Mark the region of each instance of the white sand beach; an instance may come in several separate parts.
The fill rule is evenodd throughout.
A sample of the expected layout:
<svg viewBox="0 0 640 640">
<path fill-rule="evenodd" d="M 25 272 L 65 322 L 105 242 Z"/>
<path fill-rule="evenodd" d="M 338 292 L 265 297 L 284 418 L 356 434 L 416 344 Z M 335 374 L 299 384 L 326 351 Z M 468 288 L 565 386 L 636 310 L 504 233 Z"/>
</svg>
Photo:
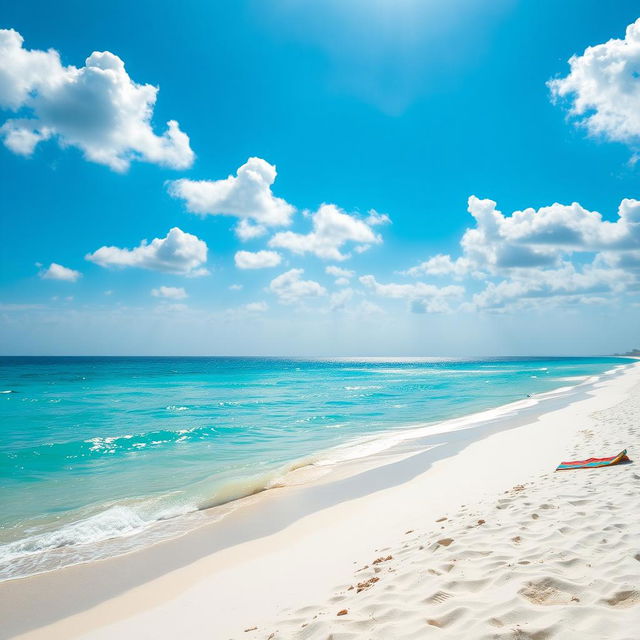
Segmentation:
<svg viewBox="0 0 640 640">
<path fill-rule="evenodd" d="M 540 415 L 514 414 L 510 428 L 490 428 L 478 439 L 458 442 L 436 460 L 431 450 L 408 454 L 397 451 L 371 466 L 323 476 L 310 483 L 283 487 L 261 494 L 223 520 L 176 539 L 128 555 L 0 584 L 0 614 L 3 637 L 38 638 L 242 638 L 279 639 L 424 638 L 603 639 L 638 640 L 640 627 L 640 362 L 614 375 L 605 376 L 588 391 Z M 554 472 L 559 461 L 615 454 L 627 447 L 632 463 L 611 468 Z"/>
</svg>

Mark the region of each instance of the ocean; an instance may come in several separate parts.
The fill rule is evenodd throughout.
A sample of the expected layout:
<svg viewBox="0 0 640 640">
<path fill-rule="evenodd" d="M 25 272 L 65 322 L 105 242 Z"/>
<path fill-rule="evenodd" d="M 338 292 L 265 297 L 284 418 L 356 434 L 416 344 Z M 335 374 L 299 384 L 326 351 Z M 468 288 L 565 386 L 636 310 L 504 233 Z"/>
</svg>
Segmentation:
<svg viewBox="0 0 640 640">
<path fill-rule="evenodd" d="M 360 358 L 312 359 L 199 357 L 1 357 L 0 368 L 0 579 L 10 579 L 127 551 L 181 533 L 196 525 L 205 510 L 274 486 L 287 472 L 305 465 L 333 465 L 380 451 L 416 428 L 498 407 L 579 383 L 628 363 L 623 358 L 508 358 L 504 359 Z"/>
</svg>

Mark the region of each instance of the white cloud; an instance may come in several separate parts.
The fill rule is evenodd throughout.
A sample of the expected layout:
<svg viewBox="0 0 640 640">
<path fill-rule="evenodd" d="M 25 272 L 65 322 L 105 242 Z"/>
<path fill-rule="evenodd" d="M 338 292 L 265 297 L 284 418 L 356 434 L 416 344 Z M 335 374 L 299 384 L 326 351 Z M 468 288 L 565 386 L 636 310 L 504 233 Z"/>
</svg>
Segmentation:
<svg viewBox="0 0 640 640">
<path fill-rule="evenodd" d="M 599 212 L 587 210 L 576 202 L 570 205 L 554 204 L 537 210 L 530 208 L 506 216 L 497 210 L 495 201 L 470 196 L 467 209 L 475 220 L 476 226 L 466 230 L 461 240 L 462 256 L 455 258 L 442 254 L 432 257 L 406 272 L 410 275 L 451 275 L 458 278 L 468 275 L 480 277 L 499 274 L 514 269 L 525 269 L 545 267 L 557 267 L 565 257 L 575 253 L 592 253 L 600 251 L 619 252 L 631 251 L 640 247 L 640 201 L 623 198 L 618 209 L 618 218 L 615 222 L 605 221 Z"/>
<path fill-rule="evenodd" d="M 551 80 L 548 84 L 554 99 L 565 98 L 570 99 L 570 113 L 578 125 L 586 127 L 590 134 L 603 136 L 609 140 L 636 144 L 640 139 L 640 42 L 640 19 L 626 27 L 625 39 L 612 39 L 604 43 L 588 47 L 582 55 L 574 55 L 569 59 L 570 71 L 567 76 Z"/>
<path fill-rule="evenodd" d="M 461 278 L 469 274 L 470 270 L 469 261 L 465 258 L 458 258 L 454 260 L 448 255 L 439 254 L 406 271 L 406 275 L 417 276 L 429 275 L 442 276 L 452 276 L 455 278 Z"/>
<path fill-rule="evenodd" d="M 253 313 L 262 313 L 268 311 L 268 304 L 262 300 L 258 302 L 247 303 L 243 308 L 247 311 Z"/>
<path fill-rule="evenodd" d="M 269 290 L 276 295 L 281 303 L 290 304 L 297 302 L 305 298 L 324 296 L 327 292 L 325 288 L 317 282 L 310 280 L 302 280 L 301 277 L 304 273 L 304 269 L 291 269 L 272 280 L 269 286 Z"/>
<path fill-rule="evenodd" d="M 333 276 L 337 278 L 344 278 L 348 279 L 353 277 L 355 273 L 353 270 L 348 270 L 334 265 L 330 265 L 325 268 L 325 272 L 329 275 Z"/>
<path fill-rule="evenodd" d="M 152 289 L 151 294 L 152 296 L 157 297 L 170 299 L 177 300 L 184 299 L 188 297 L 186 292 L 184 288 L 178 287 L 160 286 L 160 287 Z"/>
<path fill-rule="evenodd" d="M 569 262 L 564 262 L 558 269 L 530 269 L 513 274 L 511 278 L 496 283 L 490 282 L 483 291 L 473 296 L 475 308 L 485 309 L 500 308 L 525 300 L 579 296 L 581 301 L 585 295 L 622 293 L 634 280 L 633 276 L 623 270 L 597 267 L 597 263 L 578 268 Z"/>
<path fill-rule="evenodd" d="M 271 188 L 277 175 L 276 167 L 262 159 L 253 157 L 238 169 L 236 176 L 229 176 L 225 179 L 217 180 L 203 180 L 197 181 L 185 179 L 171 181 L 168 186 L 169 193 L 174 197 L 184 200 L 188 211 L 202 215 L 231 215 L 241 219 L 236 231 L 240 238 L 246 240 L 263 234 L 265 227 L 286 226 L 290 224 L 295 208 L 284 200 L 273 195 Z"/>
<path fill-rule="evenodd" d="M 367 224 L 371 226 L 375 226 L 387 224 L 391 223 L 390 217 L 386 214 L 380 213 L 373 209 L 368 212 L 368 216 L 365 220 Z"/>
<path fill-rule="evenodd" d="M 241 251 L 236 252 L 235 257 L 235 263 L 238 268 L 243 269 L 257 269 L 275 267 L 281 263 L 281 256 L 277 252 L 262 250 L 257 252 Z"/>
<path fill-rule="evenodd" d="M 378 244 L 382 243 L 382 237 L 375 233 L 368 222 L 353 215 L 347 214 L 334 204 L 322 204 L 315 213 L 311 214 L 312 231 L 307 234 L 300 234 L 289 231 L 277 233 L 269 242 L 270 247 L 285 248 L 297 254 L 312 253 L 320 258 L 341 261 L 347 259 L 350 255 L 341 253 L 341 248 L 348 242 L 357 243 L 357 248 L 366 248 L 373 244 Z"/>
<path fill-rule="evenodd" d="M 174 120 L 169 121 L 167 130 L 160 136 L 154 133 L 151 124 L 158 88 L 148 84 L 137 84 L 128 76 L 122 59 L 109 52 L 93 52 L 86 60 L 85 67 L 62 66 L 57 50 L 30 50 L 23 48 L 23 38 L 17 31 L 0 29 L 0 107 L 17 112 L 20 117 L 6 121 L 0 130 L 5 145 L 15 153 L 29 156 L 41 141 L 56 138 L 61 147 L 74 146 L 80 149 L 88 160 L 106 165 L 117 171 L 125 171 L 133 159 L 175 168 L 191 167 L 194 157 L 188 137 Z"/>
<path fill-rule="evenodd" d="M 253 224 L 248 219 L 241 219 L 234 229 L 236 234 L 239 239 L 246 242 L 246 241 L 260 237 L 267 233 L 267 229 L 265 226 Z"/>
<path fill-rule="evenodd" d="M 608 298 L 595 296 L 583 296 L 578 299 L 580 304 L 593 305 L 597 305 L 595 306 L 607 304 L 611 301 Z"/>
<path fill-rule="evenodd" d="M 150 244 L 144 239 L 138 247 L 131 249 L 125 249 L 112 246 L 103 246 L 93 253 L 87 255 L 86 259 L 104 267 L 136 267 L 164 272 L 190 276 L 199 276 L 209 273 L 203 266 L 206 262 L 208 249 L 206 243 L 195 236 L 175 227 L 170 230 L 165 238 L 155 238 Z"/>
<path fill-rule="evenodd" d="M 330 265 L 325 268 L 325 272 L 335 278 L 335 284 L 342 287 L 346 287 L 350 283 L 350 279 L 355 275 L 354 271 L 341 268 L 334 265 Z"/>
<path fill-rule="evenodd" d="M 606 266 L 620 268 L 630 271 L 640 271 L 640 250 L 635 251 L 613 252 L 603 252 L 599 254 L 596 259 L 596 262 L 602 266 Z"/>
<path fill-rule="evenodd" d="M 393 283 L 385 284 L 379 283 L 372 274 L 359 277 L 361 283 L 379 295 L 384 297 L 400 299 L 405 298 L 411 299 L 416 298 L 422 298 L 436 296 L 459 297 L 464 293 L 464 288 L 457 285 L 449 285 L 445 287 L 438 287 L 433 285 L 420 282 L 416 283 L 404 284 Z"/>
<path fill-rule="evenodd" d="M 475 226 L 466 230 L 460 242 L 462 256 L 455 257 L 439 254 L 408 270 L 406 274 L 416 276 L 421 275 L 448 276 L 458 279 L 468 276 L 484 279 L 487 283 L 484 289 L 474 295 L 472 303 L 461 306 L 467 309 L 502 309 L 552 298 L 593 304 L 593 300 L 640 288 L 640 200 L 622 199 L 616 221 L 605 220 L 599 212 L 587 210 L 579 204 L 563 205 L 558 203 L 537 209 L 530 208 L 505 215 L 498 210 L 495 201 L 470 196 L 467 209 L 475 221 Z M 585 254 L 592 261 L 585 264 Z"/>
<path fill-rule="evenodd" d="M 232 284 L 227 288 L 232 291 L 239 291 L 243 289 L 243 285 L 239 284 Z"/>
<path fill-rule="evenodd" d="M 62 281 L 75 282 L 82 276 L 81 272 L 68 268 L 56 263 L 51 263 L 49 267 L 45 270 L 40 272 L 40 277 L 44 279 L 60 280 Z"/>
<path fill-rule="evenodd" d="M 464 295 L 465 289 L 457 285 L 450 285 L 442 287 L 420 282 L 408 284 L 391 283 L 387 284 L 378 283 L 373 275 L 366 275 L 359 278 L 361 283 L 376 294 L 383 297 L 408 300 L 411 304 L 411 309 L 416 312 L 442 312 L 450 310 L 450 302 L 460 299 Z"/>
</svg>

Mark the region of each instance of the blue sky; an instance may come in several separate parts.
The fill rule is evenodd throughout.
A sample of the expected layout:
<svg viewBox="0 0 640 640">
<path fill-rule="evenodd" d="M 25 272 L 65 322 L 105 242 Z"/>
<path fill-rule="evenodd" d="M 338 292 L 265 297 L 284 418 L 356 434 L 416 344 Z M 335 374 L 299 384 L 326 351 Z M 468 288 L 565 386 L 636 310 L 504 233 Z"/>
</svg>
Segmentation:
<svg viewBox="0 0 640 640">
<path fill-rule="evenodd" d="M 4 48 L 0 54 L 0 172 L 2 180 L 0 276 L 1 353 L 395 355 L 586 354 L 625 350 L 639 343 L 640 216 L 636 207 L 638 168 L 635 162 L 640 131 L 640 37 L 624 30 L 639 17 L 636 3 L 618 2 L 604 10 L 598 1 L 533 2 L 457 0 L 453 2 L 402 0 L 275 2 L 187 2 L 171 5 L 113 2 L 100 10 L 79 2 L 6 4 L 3 9 Z M 584 49 L 596 45 L 607 60 L 620 64 L 604 68 Z"/>
</svg>

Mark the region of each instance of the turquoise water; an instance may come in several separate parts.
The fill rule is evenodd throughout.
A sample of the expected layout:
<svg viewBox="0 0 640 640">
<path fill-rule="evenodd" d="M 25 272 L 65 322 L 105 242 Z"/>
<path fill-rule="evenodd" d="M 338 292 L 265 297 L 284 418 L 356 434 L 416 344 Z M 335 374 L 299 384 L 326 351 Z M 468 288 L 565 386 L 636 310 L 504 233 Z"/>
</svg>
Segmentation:
<svg viewBox="0 0 640 640">
<path fill-rule="evenodd" d="M 158 522 L 225 502 L 266 487 L 296 463 L 331 461 L 335 447 L 373 435 L 472 413 L 580 381 L 580 377 L 600 374 L 628 361 L 617 358 L 539 358 L 496 360 L 379 359 L 300 360 L 257 358 L 28 358 L 0 357 L 0 578 L 26 573 L 46 565 L 47 558 L 63 549 L 86 547 L 106 539 L 131 536 Z"/>
</svg>

